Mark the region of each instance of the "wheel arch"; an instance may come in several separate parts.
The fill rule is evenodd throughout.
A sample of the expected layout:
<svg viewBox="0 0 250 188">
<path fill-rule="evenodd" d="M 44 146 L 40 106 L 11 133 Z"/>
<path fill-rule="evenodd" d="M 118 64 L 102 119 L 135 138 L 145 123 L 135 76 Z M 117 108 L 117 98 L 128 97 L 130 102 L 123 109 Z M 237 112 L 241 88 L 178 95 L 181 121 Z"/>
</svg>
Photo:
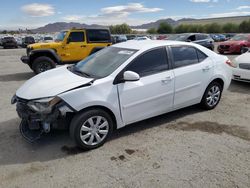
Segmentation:
<svg viewBox="0 0 250 188">
<path fill-rule="evenodd" d="M 84 108 L 81 110 L 75 113 L 80 113 L 93 109 L 100 109 L 108 113 L 110 116 L 114 124 L 114 129 L 117 129 L 117 119 L 115 115 L 112 110 L 107 107 L 100 105 L 95 105 L 91 106 Z"/>
<path fill-rule="evenodd" d="M 32 66 L 33 61 L 37 58 L 43 56 L 45 56 L 51 58 L 57 65 L 60 61 L 60 59 L 56 53 L 56 51 L 52 49 L 45 49 L 43 50 L 35 50 L 31 51 L 30 58 L 30 65 Z"/>
<path fill-rule="evenodd" d="M 224 84 L 225 84 L 223 79 L 221 78 L 215 78 L 211 81 L 210 82 L 208 85 L 209 85 L 213 82 L 218 82 L 222 87 L 222 91 L 224 88 Z"/>
</svg>

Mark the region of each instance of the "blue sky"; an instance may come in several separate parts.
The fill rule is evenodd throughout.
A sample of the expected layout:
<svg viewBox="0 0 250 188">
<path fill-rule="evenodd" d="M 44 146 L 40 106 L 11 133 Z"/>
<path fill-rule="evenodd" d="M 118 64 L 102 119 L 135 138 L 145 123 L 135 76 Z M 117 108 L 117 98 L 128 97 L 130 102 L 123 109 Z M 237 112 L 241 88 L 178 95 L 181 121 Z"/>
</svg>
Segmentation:
<svg viewBox="0 0 250 188">
<path fill-rule="evenodd" d="M 35 28 L 50 23 L 63 21 L 68 22 L 77 22 L 91 24 L 99 24 L 103 25 L 120 24 L 125 22 L 131 25 L 138 25 L 154 21 L 165 18 L 181 19 L 182 18 L 202 18 L 221 17 L 247 15 L 250 15 L 250 0 L 154 0 L 156 1 L 149 0 L 139 1 L 133 0 L 131 1 L 123 0 L 55 0 L 51 1 L 45 0 L 7 0 L 9 1 L 0 2 L 0 29 Z"/>
</svg>

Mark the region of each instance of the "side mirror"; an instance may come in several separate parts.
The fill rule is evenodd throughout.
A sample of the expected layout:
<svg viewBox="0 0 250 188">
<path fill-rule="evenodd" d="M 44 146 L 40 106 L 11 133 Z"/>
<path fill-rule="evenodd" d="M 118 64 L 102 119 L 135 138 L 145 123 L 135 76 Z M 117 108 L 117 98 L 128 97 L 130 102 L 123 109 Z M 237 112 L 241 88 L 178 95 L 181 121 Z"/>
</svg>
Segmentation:
<svg viewBox="0 0 250 188">
<path fill-rule="evenodd" d="M 187 39 L 186 42 L 193 42 L 189 39 Z"/>
<path fill-rule="evenodd" d="M 125 71 L 123 75 L 123 79 L 125 82 L 128 81 L 136 81 L 140 80 L 140 78 L 139 74 L 136 73 L 132 71 Z"/>
</svg>

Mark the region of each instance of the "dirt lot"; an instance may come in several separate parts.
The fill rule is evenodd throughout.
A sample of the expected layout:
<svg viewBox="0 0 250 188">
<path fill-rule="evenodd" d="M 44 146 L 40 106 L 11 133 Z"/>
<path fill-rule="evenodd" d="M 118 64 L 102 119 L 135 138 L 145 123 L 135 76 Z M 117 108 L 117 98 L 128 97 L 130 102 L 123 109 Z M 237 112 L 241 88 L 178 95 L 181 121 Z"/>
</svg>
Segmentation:
<svg viewBox="0 0 250 188">
<path fill-rule="evenodd" d="M 19 120 L 15 111 L 15 107 L 10 105 L 10 100 L 18 87 L 28 79 L 34 76 L 30 69 L 19 61 L 20 56 L 26 52 L 22 49 L 12 50 L 0 50 L 0 173 L 0 187 L 6 188 L 11 187 L 85 187 L 129 187 L 133 188 L 140 187 L 198 187 L 223 187 L 227 188 L 234 187 L 250 188 L 250 84 L 244 83 L 232 82 L 229 90 L 224 93 L 221 103 L 214 111 L 203 111 L 195 106 L 191 107 L 128 126 L 115 132 L 113 137 L 101 148 L 87 152 L 81 152 L 70 140 L 67 132 L 55 132 L 45 137 L 37 143 L 32 145 L 25 142 L 19 133 L 18 128 Z"/>
</svg>

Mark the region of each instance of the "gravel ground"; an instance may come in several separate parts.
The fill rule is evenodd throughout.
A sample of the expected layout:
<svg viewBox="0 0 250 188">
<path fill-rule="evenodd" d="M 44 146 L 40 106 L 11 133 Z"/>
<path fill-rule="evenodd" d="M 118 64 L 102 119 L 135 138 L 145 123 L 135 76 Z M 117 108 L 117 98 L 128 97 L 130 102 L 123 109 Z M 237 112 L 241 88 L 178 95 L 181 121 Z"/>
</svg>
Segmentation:
<svg viewBox="0 0 250 188">
<path fill-rule="evenodd" d="M 18 129 L 19 121 L 14 106 L 10 106 L 10 100 L 18 87 L 34 75 L 27 66 L 23 65 L 18 58 L 26 51 L 22 49 L 10 50 L 0 50 L 0 171 L 0 187 L 25 187 L 108 187 L 129 187 L 133 188 L 140 187 L 198 187 L 218 187 L 233 188 L 240 187 L 250 188 L 250 84 L 237 82 L 232 82 L 229 90 L 224 92 L 221 102 L 217 108 L 211 111 L 203 111 L 195 106 L 157 117 L 128 126 L 115 132 L 112 138 L 102 147 L 93 151 L 83 152 L 75 147 L 69 138 L 67 132 L 54 132 L 46 136 L 35 144 L 27 144 L 20 135 Z"/>
</svg>

